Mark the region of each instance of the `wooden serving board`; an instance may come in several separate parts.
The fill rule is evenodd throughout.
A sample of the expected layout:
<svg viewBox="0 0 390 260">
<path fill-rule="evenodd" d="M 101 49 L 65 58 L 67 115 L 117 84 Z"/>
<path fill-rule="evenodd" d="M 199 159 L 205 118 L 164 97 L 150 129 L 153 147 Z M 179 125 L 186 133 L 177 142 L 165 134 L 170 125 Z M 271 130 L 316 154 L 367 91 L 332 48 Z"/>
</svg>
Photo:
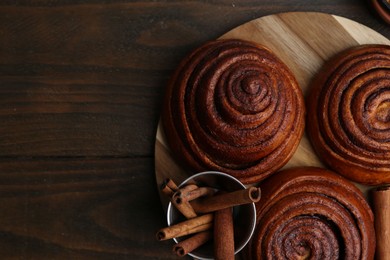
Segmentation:
<svg viewBox="0 0 390 260">
<path fill-rule="evenodd" d="M 266 16 L 251 21 L 235 28 L 220 37 L 221 39 L 236 38 L 256 42 L 270 48 L 289 67 L 296 77 L 306 98 L 311 79 L 320 69 L 324 62 L 337 53 L 351 47 L 366 44 L 385 44 L 390 45 L 390 41 L 379 33 L 361 24 L 345 18 L 328 14 L 312 12 L 292 12 Z M 160 185 L 165 178 L 171 178 L 179 184 L 189 176 L 174 160 L 165 141 L 163 130 L 160 123 L 157 132 L 155 147 L 155 171 L 157 184 Z M 284 168 L 299 166 L 315 166 L 324 167 L 314 152 L 305 133 L 297 150 L 292 158 Z M 357 185 L 365 194 L 369 187 Z M 163 205 L 166 206 L 166 199 L 161 195 Z"/>
</svg>

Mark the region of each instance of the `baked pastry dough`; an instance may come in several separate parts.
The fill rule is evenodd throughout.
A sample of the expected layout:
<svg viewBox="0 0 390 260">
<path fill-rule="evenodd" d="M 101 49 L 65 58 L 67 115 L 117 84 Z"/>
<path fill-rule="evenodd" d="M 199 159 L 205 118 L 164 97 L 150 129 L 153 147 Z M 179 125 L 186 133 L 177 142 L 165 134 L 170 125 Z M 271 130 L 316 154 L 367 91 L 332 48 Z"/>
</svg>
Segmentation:
<svg viewBox="0 0 390 260">
<path fill-rule="evenodd" d="M 310 139 L 319 157 L 331 168 L 337 172 L 354 181 L 371 185 L 389 183 L 390 179 L 390 46 L 380 45 L 365 45 L 344 51 L 326 63 L 311 84 L 311 92 L 308 99 L 308 117 L 307 128 Z"/>
<path fill-rule="evenodd" d="M 194 171 L 216 170 L 228 173 L 245 183 L 253 183 L 263 179 L 283 166 L 290 159 L 297 147 L 302 136 L 304 127 L 304 105 L 302 93 L 293 75 L 284 63 L 265 47 L 250 42 L 239 40 L 217 40 L 208 43 L 195 50 L 182 61 L 173 75 L 168 86 L 166 95 L 162 121 L 167 141 L 177 160 Z"/>
<path fill-rule="evenodd" d="M 247 249 L 247 259 L 319 259 L 323 260 L 338 259 L 373 259 L 375 251 L 375 235 L 372 212 L 360 191 L 351 183 L 341 176 L 324 169 L 312 167 L 304 167 L 285 170 L 273 175 L 260 184 L 262 192 L 262 199 L 256 204 L 257 214 L 257 225 L 253 236 Z"/>
</svg>

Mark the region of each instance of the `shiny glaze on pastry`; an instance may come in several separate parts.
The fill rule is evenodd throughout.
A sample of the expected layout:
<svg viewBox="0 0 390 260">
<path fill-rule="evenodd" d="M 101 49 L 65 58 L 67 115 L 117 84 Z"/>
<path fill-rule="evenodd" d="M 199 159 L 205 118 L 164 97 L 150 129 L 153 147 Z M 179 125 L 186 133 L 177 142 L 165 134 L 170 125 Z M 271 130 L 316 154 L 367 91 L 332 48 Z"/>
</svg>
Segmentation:
<svg viewBox="0 0 390 260">
<path fill-rule="evenodd" d="M 166 95 L 162 121 L 166 137 L 169 145 L 178 162 L 195 172 L 206 170 L 216 170 L 228 173 L 245 183 L 252 183 L 262 180 L 286 164 L 295 151 L 303 134 L 304 124 L 304 104 L 301 91 L 293 75 L 284 63 L 265 47 L 250 42 L 239 40 L 217 40 L 205 44 L 194 51 L 183 60 L 175 72 L 168 86 Z"/>
<path fill-rule="evenodd" d="M 262 191 L 262 199 L 256 204 L 257 214 L 257 224 L 255 232 L 249 245 L 246 259 L 317 259 L 321 260 L 342 259 L 373 259 L 375 251 L 375 235 L 372 212 L 363 195 L 354 185 L 340 175 L 321 168 L 311 167 L 304 167 L 285 170 L 273 175 L 260 184 Z"/>
<path fill-rule="evenodd" d="M 310 139 L 319 157 L 331 168 L 337 172 L 354 181 L 371 185 L 389 183 L 390 179 L 390 46 L 380 45 L 365 45 L 344 51 L 326 63 L 311 84 L 311 92 L 308 98 L 308 117 L 307 128 Z"/>
</svg>

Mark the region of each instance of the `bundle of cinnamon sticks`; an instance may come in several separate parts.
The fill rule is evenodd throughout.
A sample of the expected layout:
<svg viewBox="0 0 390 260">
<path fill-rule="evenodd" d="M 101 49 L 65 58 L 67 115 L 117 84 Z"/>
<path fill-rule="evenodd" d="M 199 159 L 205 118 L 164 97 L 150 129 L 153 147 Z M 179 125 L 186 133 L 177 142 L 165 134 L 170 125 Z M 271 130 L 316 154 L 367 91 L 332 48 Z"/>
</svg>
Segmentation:
<svg viewBox="0 0 390 260">
<path fill-rule="evenodd" d="M 202 187 L 196 184 L 188 184 L 180 188 L 170 179 L 166 179 L 161 186 L 161 191 L 169 197 L 172 204 L 184 216 L 186 220 L 176 224 L 160 229 L 156 235 L 157 239 L 161 241 L 173 238 L 184 237 L 186 238 L 173 246 L 173 252 L 179 256 L 183 256 L 198 248 L 207 242 L 213 239 L 214 258 L 227 260 L 234 259 L 235 250 L 234 241 L 234 228 L 233 207 L 259 201 L 261 197 L 261 193 L 260 188 L 252 187 L 245 189 L 229 192 L 224 191 L 209 187 Z"/>
<path fill-rule="evenodd" d="M 381 260 L 390 260 L 390 207 L 390 186 L 383 186 L 372 189 L 372 197 L 374 213 L 375 218 L 376 240 L 376 259 Z"/>
</svg>

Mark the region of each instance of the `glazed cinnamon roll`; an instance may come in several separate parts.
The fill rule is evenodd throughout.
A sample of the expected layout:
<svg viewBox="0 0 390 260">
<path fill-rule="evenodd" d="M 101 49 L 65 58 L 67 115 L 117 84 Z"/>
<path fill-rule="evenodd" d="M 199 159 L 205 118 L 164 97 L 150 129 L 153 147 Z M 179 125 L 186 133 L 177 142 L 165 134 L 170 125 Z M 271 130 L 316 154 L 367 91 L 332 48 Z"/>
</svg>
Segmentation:
<svg viewBox="0 0 390 260">
<path fill-rule="evenodd" d="M 194 51 L 182 61 L 172 77 L 167 89 L 162 121 L 168 143 L 173 153 L 177 156 L 177 160 L 194 171 L 211 170 L 216 170 L 228 173 L 245 183 L 250 183 L 260 181 L 283 166 L 290 159 L 297 147 L 302 136 L 304 127 L 304 106 L 302 94 L 295 78 L 285 64 L 281 61 L 268 49 L 253 43 L 240 40 L 218 40 L 207 43 Z"/>
<path fill-rule="evenodd" d="M 390 182 L 390 46 L 380 45 L 367 45 L 344 51 L 326 63 L 323 69 L 316 77 L 311 85 L 312 91 L 308 99 L 308 108 L 311 112 L 308 116 L 308 122 L 307 126 L 309 137 L 320 158 L 331 168 L 337 172 L 354 181 L 370 185 L 388 183 Z"/>
<path fill-rule="evenodd" d="M 247 259 L 319 259 L 323 260 L 334 259 L 373 259 L 375 251 L 375 235 L 372 212 L 360 191 L 352 184 L 341 176 L 324 169 L 312 167 L 288 169 L 277 173 L 261 183 L 262 199 L 256 204 L 257 214 L 257 226 L 248 248 Z"/>
</svg>

